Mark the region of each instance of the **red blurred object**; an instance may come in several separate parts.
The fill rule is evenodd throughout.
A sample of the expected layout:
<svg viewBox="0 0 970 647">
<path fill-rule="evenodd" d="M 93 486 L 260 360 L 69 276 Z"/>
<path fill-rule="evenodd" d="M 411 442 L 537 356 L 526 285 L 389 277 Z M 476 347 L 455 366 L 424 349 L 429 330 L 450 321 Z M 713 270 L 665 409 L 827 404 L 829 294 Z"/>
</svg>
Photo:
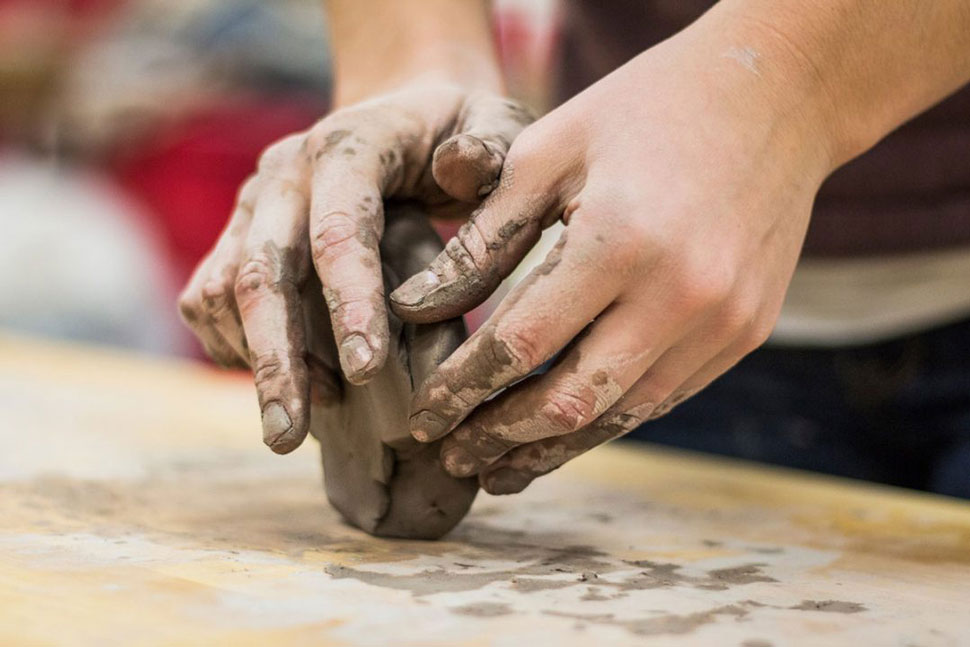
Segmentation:
<svg viewBox="0 0 970 647">
<path fill-rule="evenodd" d="M 175 278 L 181 285 L 186 281 L 197 263 L 211 247 L 224 226 L 233 206 L 239 186 L 255 169 L 259 154 L 269 144 L 287 134 L 307 128 L 325 112 L 326 104 L 319 100 L 288 97 L 283 99 L 267 98 L 238 101 L 195 114 L 185 122 L 159 133 L 112 163 L 122 185 L 150 208 L 157 220 L 157 228 L 163 235 L 174 266 Z"/>
<path fill-rule="evenodd" d="M 77 17 L 111 11 L 126 3 L 129 0 L 0 0 L 0 10 L 31 8 L 44 7 L 65 12 Z"/>
</svg>

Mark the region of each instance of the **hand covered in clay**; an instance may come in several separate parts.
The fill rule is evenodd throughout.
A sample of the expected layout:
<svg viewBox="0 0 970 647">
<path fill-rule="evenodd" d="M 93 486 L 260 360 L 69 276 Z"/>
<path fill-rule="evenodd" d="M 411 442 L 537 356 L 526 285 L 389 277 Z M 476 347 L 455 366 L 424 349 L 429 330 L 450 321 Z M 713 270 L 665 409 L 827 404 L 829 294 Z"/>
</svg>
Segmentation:
<svg viewBox="0 0 970 647">
<path fill-rule="evenodd" d="M 316 360 L 308 355 L 300 293 L 312 271 L 319 277 L 331 320 L 342 370 L 349 382 L 363 385 L 382 368 L 388 353 L 388 324 L 378 244 L 384 231 L 383 205 L 386 198 L 411 200 L 432 216 L 464 216 L 495 187 L 509 144 L 530 119 L 528 113 L 510 100 L 485 92 L 469 92 L 445 81 L 410 84 L 396 91 L 334 111 L 307 131 L 291 135 L 270 146 L 262 155 L 256 172 L 242 187 L 225 231 L 195 272 L 179 301 L 182 315 L 212 357 L 223 365 L 252 367 L 262 414 L 264 442 L 279 454 L 292 451 L 305 439 L 308 427 L 309 371 Z"/>
<path fill-rule="evenodd" d="M 469 310 L 490 294 L 538 240 L 542 229 L 561 219 L 567 227 L 548 257 L 511 291 L 490 319 L 426 380 L 414 397 L 410 424 L 414 438 L 427 442 L 446 437 L 440 453 L 445 469 L 454 476 L 478 475 L 482 487 L 493 494 L 513 493 L 572 458 L 665 413 L 701 389 L 766 340 L 777 317 L 804 238 L 815 193 L 832 166 L 812 105 L 778 91 L 772 61 L 747 60 L 716 35 L 685 32 L 636 58 L 526 129 L 510 149 L 501 183 L 432 264 L 391 294 L 392 307 L 405 321 L 436 321 Z M 549 372 L 535 376 L 533 370 L 555 357 Z"/>
</svg>

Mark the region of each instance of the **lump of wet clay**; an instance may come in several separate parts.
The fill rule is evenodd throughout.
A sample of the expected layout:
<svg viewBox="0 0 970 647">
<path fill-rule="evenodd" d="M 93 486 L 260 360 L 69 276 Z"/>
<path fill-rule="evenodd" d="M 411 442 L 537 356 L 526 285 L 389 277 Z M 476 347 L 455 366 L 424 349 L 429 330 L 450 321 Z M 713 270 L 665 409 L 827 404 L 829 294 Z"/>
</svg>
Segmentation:
<svg viewBox="0 0 970 647">
<path fill-rule="evenodd" d="M 319 283 L 311 284 L 303 292 L 311 382 L 311 415 L 310 432 L 320 443 L 327 498 L 349 523 L 377 536 L 436 540 L 454 527 L 466 514 L 476 494 L 477 482 L 475 478 L 455 479 L 442 470 L 439 460 L 440 443 L 422 444 L 414 440 L 408 432 L 409 404 L 413 389 L 465 340 L 466 332 L 461 318 L 433 324 L 404 324 L 389 311 L 389 353 L 385 366 L 364 386 L 355 386 L 344 379 L 340 371 L 330 321 Z M 412 275 L 424 269 L 444 247 L 425 216 L 415 205 L 386 205 L 385 231 L 380 248 L 386 295 Z"/>
</svg>

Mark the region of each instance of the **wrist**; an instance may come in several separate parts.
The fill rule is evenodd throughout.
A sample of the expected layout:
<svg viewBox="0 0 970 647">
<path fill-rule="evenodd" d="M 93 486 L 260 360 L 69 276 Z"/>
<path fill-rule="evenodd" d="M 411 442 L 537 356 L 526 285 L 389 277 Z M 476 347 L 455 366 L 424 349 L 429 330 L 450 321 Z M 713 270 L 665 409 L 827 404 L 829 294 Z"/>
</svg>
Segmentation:
<svg viewBox="0 0 970 647">
<path fill-rule="evenodd" d="M 327 0 L 334 73 L 334 104 L 339 108 L 384 93 L 419 79 L 435 80 L 473 89 L 499 91 L 503 88 L 495 50 L 488 0 L 422 0 L 419 4 L 397 0 Z"/>
<path fill-rule="evenodd" d="M 443 41 L 416 47 L 405 56 L 391 60 L 348 60 L 345 65 L 338 59 L 335 66 L 333 100 L 334 107 L 343 107 L 412 83 L 449 83 L 470 90 L 480 90 L 498 93 L 504 92 L 504 85 L 499 65 L 491 51 L 482 51 L 464 43 Z"/>
<path fill-rule="evenodd" d="M 739 114 L 761 122 L 791 154 L 801 157 L 824 178 L 836 168 L 872 145 L 861 133 L 854 132 L 829 83 L 819 71 L 818 62 L 808 54 L 814 48 L 789 36 L 782 19 L 770 21 L 753 18 L 726 6 L 718 6 L 677 37 L 686 40 L 682 45 L 691 50 L 700 73 Z"/>
</svg>

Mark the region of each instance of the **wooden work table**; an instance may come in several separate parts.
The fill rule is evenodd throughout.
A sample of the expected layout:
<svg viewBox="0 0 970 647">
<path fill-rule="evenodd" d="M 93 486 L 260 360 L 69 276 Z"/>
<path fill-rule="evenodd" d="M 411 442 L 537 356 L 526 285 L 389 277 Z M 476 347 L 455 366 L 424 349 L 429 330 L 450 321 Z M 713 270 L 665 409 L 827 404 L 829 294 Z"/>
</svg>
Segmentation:
<svg viewBox="0 0 970 647">
<path fill-rule="evenodd" d="M 616 446 L 593 452 L 513 497 L 480 496 L 468 518 L 442 542 L 395 541 L 372 538 L 342 524 L 323 496 L 316 444 L 311 441 L 291 456 L 277 457 L 262 446 L 254 391 L 247 379 L 197 365 L 0 336 L 0 644 L 165 645 L 624 645 L 707 645 L 756 647 L 798 645 L 970 645 L 970 505 L 964 502 L 667 451 Z"/>
</svg>

